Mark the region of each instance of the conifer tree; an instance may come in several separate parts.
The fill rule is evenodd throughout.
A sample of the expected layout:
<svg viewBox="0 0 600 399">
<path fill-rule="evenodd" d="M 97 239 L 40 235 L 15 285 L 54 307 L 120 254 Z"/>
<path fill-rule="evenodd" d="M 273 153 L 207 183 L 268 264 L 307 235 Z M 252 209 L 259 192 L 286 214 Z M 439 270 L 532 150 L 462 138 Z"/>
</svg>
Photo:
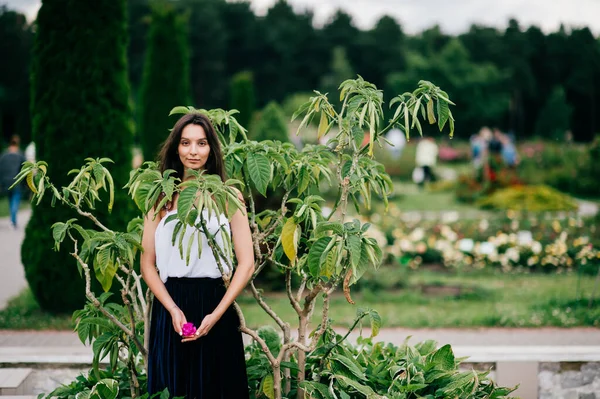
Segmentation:
<svg viewBox="0 0 600 399">
<path fill-rule="evenodd" d="M 31 106 L 33 137 L 36 144 L 37 159 L 46 161 L 50 166 L 48 172 L 58 187 L 66 186 L 73 176 L 67 176 L 68 172 L 83 165 L 86 157 L 109 157 L 115 162 L 110 168 L 116 187 L 121 187 L 127 182 L 131 168 L 131 150 L 133 139 L 126 57 L 127 38 L 125 0 L 98 0 L 91 2 L 76 0 L 43 0 L 37 19 L 31 71 L 32 98 Z M 45 198 L 39 206 L 34 207 L 21 250 L 21 255 L 27 280 L 35 297 L 42 308 L 54 312 L 66 312 L 82 306 L 84 302 L 84 282 L 78 274 L 75 260 L 65 248 L 55 253 L 51 227 L 54 223 L 76 217 L 83 222 L 82 217 L 64 207 L 52 208 L 49 198 Z M 124 229 L 132 216 L 132 207 L 125 190 L 117 190 L 113 214 L 109 217 L 104 197 L 94 214 L 105 223 L 117 229 Z"/>
<path fill-rule="evenodd" d="M 187 24 L 183 16 L 177 12 L 172 5 L 165 3 L 158 3 L 152 8 L 151 24 L 147 40 L 147 46 L 142 83 L 139 128 L 138 134 L 145 160 L 152 160 L 156 159 L 160 144 L 165 140 L 168 134 L 168 128 L 175 122 L 176 118 L 168 116 L 170 110 L 175 106 L 183 104 L 191 105 L 189 66 L 190 60 L 187 36 Z"/>
<path fill-rule="evenodd" d="M 252 73 L 248 71 L 244 71 L 238 73 L 232 77 L 230 87 L 230 109 L 237 109 L 240 113 L 236 115 L 238 122 L 244 127 L 248 128 L 253 115 L 255 111 L 256 101 L 253 78 Z"/>
</svg>

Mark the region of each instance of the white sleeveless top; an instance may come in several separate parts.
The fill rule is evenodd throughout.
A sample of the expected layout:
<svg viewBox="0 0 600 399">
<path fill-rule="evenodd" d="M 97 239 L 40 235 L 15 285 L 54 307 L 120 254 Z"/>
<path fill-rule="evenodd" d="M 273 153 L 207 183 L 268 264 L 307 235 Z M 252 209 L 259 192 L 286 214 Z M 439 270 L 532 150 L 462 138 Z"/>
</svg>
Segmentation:
<svg viewBox="0 0 600 399">
<path fill-rule="evenodd" d="M 222 277 L 215 258 L 204 233 L 191 226 L 187 226 L 182 243 L 183 247 L 183 259 L 180 253 L 179 248 L 180 231 L 175 241 L 175 245 L 171 244 L 174 228 L 178 221 L 177 219 L 166 222 L 168 216 L 177 212 L 176 209 L 166 213 L 157 226 L 155 233 L 155 246 L 156 262 L 161 280 L 165 283 L 169 277 L 183 277 L 198 278 L 203 277 L 218 278 Z M 203 215 L 207 222 L 207 227 L 210 233 L 214 235 L 216 243 L 223 249 L 225 248 L 219 228 L 224 228 L 226 233 L 230 235 L 230 225 L 225 215 L 214 215 L 208 220 L 208 211 L 204 208 Z M 189 265 L 184 262 L 190 237 L 193 234 Z M 197 234 L 202 234 L 202 248 L 201 257 L 198 257 L 198 241 Z M 224 271 L 228 271 L 225 261 L 221 262 Z"/>
</svg>

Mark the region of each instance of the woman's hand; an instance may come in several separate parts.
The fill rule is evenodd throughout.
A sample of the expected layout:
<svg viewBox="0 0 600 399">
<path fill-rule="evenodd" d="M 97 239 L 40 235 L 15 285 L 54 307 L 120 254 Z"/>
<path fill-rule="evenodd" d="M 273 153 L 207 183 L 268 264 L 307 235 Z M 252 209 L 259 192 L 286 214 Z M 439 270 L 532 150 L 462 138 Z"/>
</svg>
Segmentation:
<svg viewBox="0 0 600 399">
<path fill-rule="evenodd" d="M 182 334 L 182 327 L 187 321 L 185 316 L 183 312 L 176 306 L 174 306 L 170 311 L 173 327 L 176 332 L 181 336 Z"/>
<path fill-rule="evenodd" d="M 194 335 L 188 337 L 184 337 L 182 342 L 186 342 L 193 341 L 199 338 L 208 334 L 208 333 L 217 322 L 220 319 L 214 314 L 212 313 L 205 316 L 200 326 Z"/>
</svg>

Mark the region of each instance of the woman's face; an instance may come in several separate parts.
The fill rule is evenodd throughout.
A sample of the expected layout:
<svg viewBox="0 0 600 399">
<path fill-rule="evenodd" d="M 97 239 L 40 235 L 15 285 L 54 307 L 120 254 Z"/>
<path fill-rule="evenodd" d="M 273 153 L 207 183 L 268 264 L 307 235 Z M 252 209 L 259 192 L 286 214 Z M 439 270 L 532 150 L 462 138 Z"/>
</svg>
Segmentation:
<svg viewBox="0 0 600 399">
<path fill-rule="evenodd" d="M 189 169 L 199 170 L 204 168 L 210 153 L 210 146 L 207 139 L 206 133 L 201 125 L 189 124 L 183 129 L 178 148 L 178 155 L 184 167 L 184 170 Z"/>
</svg>

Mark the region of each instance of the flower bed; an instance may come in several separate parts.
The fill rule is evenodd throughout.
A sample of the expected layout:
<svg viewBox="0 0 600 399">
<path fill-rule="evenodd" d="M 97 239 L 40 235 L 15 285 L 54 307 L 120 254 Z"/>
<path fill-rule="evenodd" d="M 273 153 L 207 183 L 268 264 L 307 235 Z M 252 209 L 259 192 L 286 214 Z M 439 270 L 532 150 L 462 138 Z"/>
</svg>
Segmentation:
<svg viewBox="0 0 600 399">
<path fill-rule="evenodd" d="M 532 214 L 526 217 L 510 210 L 505 216 L 497 218 L 465 221 L 457 220 L 444 222 L 419 220 L 404 220 L 398 208 L 391 204 L 389 214 L 384 216 L 373 212 L 368 219 L 373 225 L 370 230 L 373 237 L 377 239 L 390 262 L 397 261 L 414 269 L 426 265 L 443 265 L 446 269 L 468 268 L 481 269 L 487 267 L 499 268 L 503 271 L 544 272 L 566 272 L 577 269 L 586 274 L 595 274 L 600 264 L 599 238 L 597 234 L 595 221 L 574 216 L 558 219 L 549 214 Z"/>
</svg>

